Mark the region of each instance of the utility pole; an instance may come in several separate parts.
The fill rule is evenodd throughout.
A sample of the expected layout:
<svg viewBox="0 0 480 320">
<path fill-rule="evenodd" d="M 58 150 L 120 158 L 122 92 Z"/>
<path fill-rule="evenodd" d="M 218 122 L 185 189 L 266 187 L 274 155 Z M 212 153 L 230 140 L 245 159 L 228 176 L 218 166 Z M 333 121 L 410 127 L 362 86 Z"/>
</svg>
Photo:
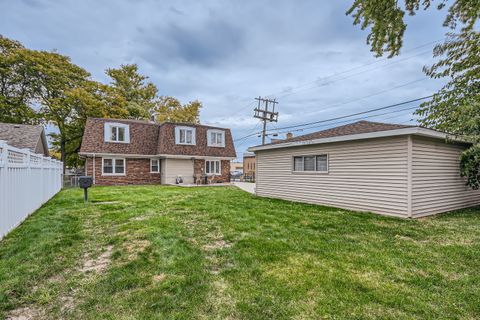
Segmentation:
<svg viewBox="0 0 480 320">
<path fill-rule="evenodd" d="M 259 97 L 254 99 L 258 101 L 258 106 L 254 110 L 255 112 L 254 117 L 259 119 L 263 121 L 262 140 L 262 145 L 266 144 L 265 143 L 266 133 L 266 128 L 267 122 L 278 122 L 278 112 L 275 112 L 275 106 L 278 102 L 274 98 L 273 100 Z M 271 106 L 271 110 L 269 110 L 269 103 Z"/>
</svg>

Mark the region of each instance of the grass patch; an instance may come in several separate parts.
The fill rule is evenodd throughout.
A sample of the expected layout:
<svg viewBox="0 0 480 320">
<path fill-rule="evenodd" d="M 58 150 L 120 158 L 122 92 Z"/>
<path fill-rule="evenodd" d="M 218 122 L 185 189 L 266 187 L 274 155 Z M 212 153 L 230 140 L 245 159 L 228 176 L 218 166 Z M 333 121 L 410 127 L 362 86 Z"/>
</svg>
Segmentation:
<svg viewBox="0 0 480 320">
<path fill-rule="evenodd" d="M 61 192 L 0 242 L 0 318 L 30 312 L 35 318 L 56 319 L 303 319 L 307 318 L 358 319 L 466 319 L 480 318 L 480 209 L 473 209 L 412 221 L 331 208 L 256 197 L 231 187 L 189 188 L 158 186 L 131 186 L 125 187 L 95 187 L 90 190 L 91 203 L 83 204 L 82 190 L 70 189 Z"/>
</svg>

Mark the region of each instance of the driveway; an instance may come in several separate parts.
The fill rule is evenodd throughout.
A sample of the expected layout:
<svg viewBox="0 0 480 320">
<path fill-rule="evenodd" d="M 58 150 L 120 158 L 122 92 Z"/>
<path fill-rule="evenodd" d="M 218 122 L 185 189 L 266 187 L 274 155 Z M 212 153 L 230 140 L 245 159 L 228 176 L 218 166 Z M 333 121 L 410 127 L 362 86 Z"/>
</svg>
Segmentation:
<svg viewBox="0 0 480 320">
<path fill-rule="evenodd" d="M 255 183 L 243 182 L 234 182 L 233 184 L 239 188 L 243 190 L 252 194 L 256 193 L 255 192 L 255 188 L 256 184 Z"/>
</svg>

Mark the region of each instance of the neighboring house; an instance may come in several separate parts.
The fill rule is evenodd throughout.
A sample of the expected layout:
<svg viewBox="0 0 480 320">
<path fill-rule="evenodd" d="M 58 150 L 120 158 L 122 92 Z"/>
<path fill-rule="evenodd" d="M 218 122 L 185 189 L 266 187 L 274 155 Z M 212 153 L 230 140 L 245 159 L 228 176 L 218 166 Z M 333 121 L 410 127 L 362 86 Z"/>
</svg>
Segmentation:
<svg viewBox="0 0 480 320">
<path fill-rule="evenodd" d="M 235 161 L 231 162 L 231 172 L 239 172 L 243 173 L 243 163 L 241 162 L 233 162 Z"/>
<path fill-rule="evenodd" d="M 459 141 L 446 143 L 447 134 L 421 127 L 360 121 L 355 123 L 297 137 L 276 143 L 252 147 L 248 151 L 254 151 L 257 159 L 256 188 L 256 195 L 325 205 L 402 217 L 420 217 L 476 205 L 480 205 L 480 190 L 471 190 L 465 185 L 466 180 L 460 177 L 459 162 L 460 153 L 469 145 Z"/>
<path fill-rule="evenodd" d="M 243 157 L 243 169 L 244 179 L 254 181 L 255 179 L 256 163 L 255 154 L 251 153 L 252 154 L 246 153 L 245 153 Z"/>
<path fill-rule="evenodd" d="M 37 125 L 29 125 L 5 123 L 0 123 L 0 140 L 6 141 L 7 144 L 14 147 L 24 149 L 28 149 L 34 153 L 41 154 L 48 157 L 49 153 L 47 141 L 45 133 L 43 126 Z"/>
<path fill-rule="evenodd" d="M 86 124 L 83 138 L 79 155 L 86 159 L 85 174 L 94 177 L 94 183 L 98 185 L 137 184 L 173 184 L 178 183 L 193 184 L 197 176 L 204 182 L 207 177 L 210 182 L 229 182 L 230 170 L 230 161 L 236 158 L 235 150 L 230 130 L 226 129 L 201 125 L 170 123 L 158 124 L 146 121 L 93 118 L 88 118 Z"/>
</svg>

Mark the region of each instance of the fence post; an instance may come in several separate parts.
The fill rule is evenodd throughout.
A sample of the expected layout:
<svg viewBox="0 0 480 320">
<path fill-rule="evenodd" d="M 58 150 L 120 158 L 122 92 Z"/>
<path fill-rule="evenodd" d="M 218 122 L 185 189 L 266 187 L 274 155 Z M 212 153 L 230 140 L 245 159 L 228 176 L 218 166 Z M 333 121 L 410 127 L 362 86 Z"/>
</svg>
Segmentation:
<svg viewBox="0 0 480 320">
<path fill-rule="evenodd" d="M 7 208 L 7 203 L 6 199 L 7 197 L 6 193 L 7 181 L 6 182 L 8 171 L 7 173 L 8 167 L 8 157 L 7 145 L 5 141 L 4 140 L 0 140 L 0 150 L 1 148 L 0 157 L 0 213 L 6 212 Z M 0 232 L 0 240 L 2 234 Z"/>
<path fill-rule="evenodd" d="M 26 188 L 25 186 L 26 195 L 34 195 L 32 188 L 31 178 L 32 174 L 31 163 L 30 150 L 26 148 L 21 149 L 21 150 L 24 154 L 23 161 L 24 166 L 25 164 L 25 174 L 23 174 L 22 180 L 26 182 Z M 31 206 L 29 201 L 22 201 L 22 205 L 24 205 L 25 206 L 27 210 L 31 210 L 34 206 Z"/>
</svg>

